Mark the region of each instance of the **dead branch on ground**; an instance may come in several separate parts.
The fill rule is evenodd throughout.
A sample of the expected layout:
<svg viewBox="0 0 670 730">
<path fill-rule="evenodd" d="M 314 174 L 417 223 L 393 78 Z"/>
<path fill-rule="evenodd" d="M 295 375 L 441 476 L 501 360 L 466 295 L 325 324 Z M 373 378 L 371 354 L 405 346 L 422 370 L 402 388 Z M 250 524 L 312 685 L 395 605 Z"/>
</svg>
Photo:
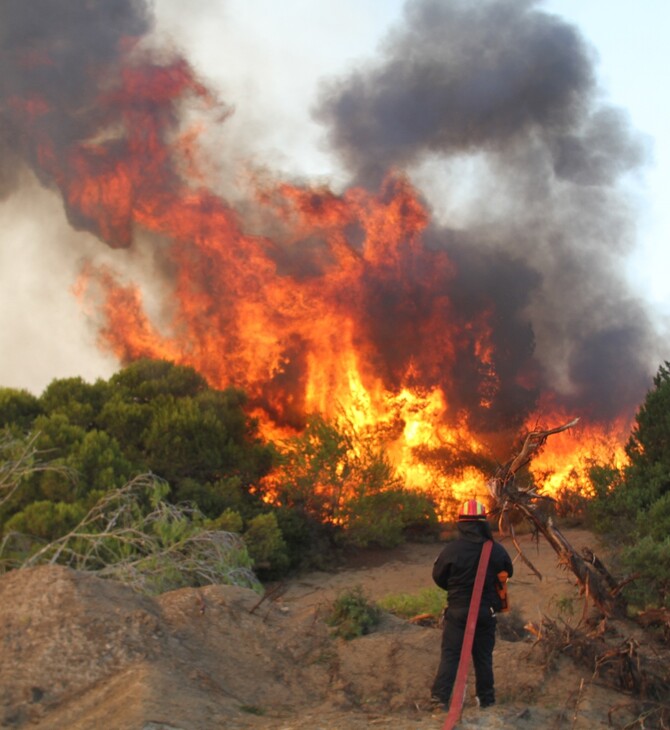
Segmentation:
<svg viewBox="0 0 670 730">
<path fill-rule="evenodd" d="M 622 634 L 603 620 L 596 628 L 587 631 L 544 617 L 541 625 L 528 625 L 526 629 L 536 637 L 535 645 L 541 648 L 546 666 L 552 666 L 558 655 L 568 656 L 578 665 L 586 667 L 591 674 L 590 682 L 615 690 L 629 696 L 631 700 L 609 709 L 611 714 L 623 708 L 639 715 L 638 720 L 625 727 L 664 727 L 663 725 L 639 724 L 643 717 L 670 720 L 670 708 L 667 703 L 667 689 L 670 678 L 667 656 L 641 644 L 636 638 Z M 618 624 L 619 628 L 625 628 L 625 624 Z"/>
<path fill-rule="evenodd" d="M 58 564 L 122 582 L 140 592 L 155 594 L 182 587 L 224 583 L 246 587 L 261 591 L 262 587 L 252 570 L 245 546 L 239 535 L 227 531 L 199 529 L 193 522 L 201 517 L 195 508 L 187 504 L 173 505 L 162 499 L 167 492 L 167 485 L 152 473 L 133 478 L 124 487 L 105 493 L 70 532 L 48 543 L 39 545 L 33 537 L 11 532 L 5 535 L 0 543 L 0 570 L 28 568 L 44 564 Z M 18 557 L 29 547 L 31 553 L 24 559 Z M 147 501 L 151 503 L 151 510 L 143 506 Z"/>
</svg>

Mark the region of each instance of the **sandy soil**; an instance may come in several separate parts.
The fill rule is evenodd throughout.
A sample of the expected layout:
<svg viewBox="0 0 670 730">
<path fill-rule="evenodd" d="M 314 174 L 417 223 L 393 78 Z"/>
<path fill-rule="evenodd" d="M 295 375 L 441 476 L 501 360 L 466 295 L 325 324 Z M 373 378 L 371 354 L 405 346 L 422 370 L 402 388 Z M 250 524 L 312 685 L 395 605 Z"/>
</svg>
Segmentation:
<svg viewBox="0 0 670 730">
<path fill-rule="evenodd" d="M 200 730 L 258 728 L 274 730 L 356 730 L 360 728 L 439 729 L 445 716 L 431 712 L 428 692 L 438 662 L 440 633 L 436 628 L 412 624 L 387 614 L 376 632 L 349 642 L 333 637 L 323 618 L 338 593 L 359 585 L 371 600 L 398 593 L 415 593 L 431 585 L 430 568 L 441 546 L 437 544 L 408 544 L 392 551 L 361 552 L 345 568 L 333 573 L 313 572 L 291 581 L 266 601 L 246 589 L 220 585 L 175 591 L 156 598 L 141 597 L 122 585 L 52 565 L 4 575 L 0 581 L 0 727 L 60 730 Z M 627 698 L 592 681 L 592 671 L 558 656 L 550 663 L 529 632 L 519 641 L 498 640 L 494 659 L 498 705 L 479 711 L 469 685 L 460 729 L 504 728 L 592 730 L 599 727 L 622 727 L 637 715 L 626 709 Z M 546 543 L 522 536 L 521 548 L 542 576 L 541 581 L 517 558 L 509 596 L 522 624 L 540 624 L 546 614 L 577 624 L 584 608 L 571 575 L 558 568 L 555 555 Z M 598 550 L 596 539 L 583 529 L 564 532 L 577 551 L 586 545 Z"/>
</svg>

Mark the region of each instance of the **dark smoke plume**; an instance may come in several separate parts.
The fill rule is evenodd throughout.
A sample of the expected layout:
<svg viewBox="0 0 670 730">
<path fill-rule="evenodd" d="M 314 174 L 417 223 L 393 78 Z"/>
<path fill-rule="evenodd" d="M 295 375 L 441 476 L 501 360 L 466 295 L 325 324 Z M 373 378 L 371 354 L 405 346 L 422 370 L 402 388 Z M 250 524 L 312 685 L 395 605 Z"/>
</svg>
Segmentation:
<svg viewBox="0 0 670 730">
<path fill-rule="evenodd" d="M 9 192 L 9 181 L 16 180 L 16 168 L 20 160 L 28 162 L 44 183 L 52 185 L 54 181 L 45 177 L 44 167 L 39 159 L 40 149 L 35 143 L 35 135 L 41 133 L 52 142 L 57 153 L 93 136 L 112 120 L 104 117 L 94 103 L 100 93 L 101 72 L 110 71 L 118 66 L 124 38 L 128 43 L 144 35 L 150 28 L 150 18 L 144 0 L 109 0 L 105 2 L 91 2 L 52 0 L 0 0 L 0 52 L 2 56 L 2 72 L 0 76 L 0 144 L 2 148 L 2 179 L 7 181 L 4 192 Z M 25 131 L 25 123 L 29 119 L 36 119 L 36 129 L 30 134 Z"/>
<path fill-rule="evenodd" d="M 130 246 L 133 238 L 133 210 L 144 186 L 174 188 L 180 176 L 171 159 L 155 151 L 178 125 L 178 103 L 187 92 L 206 95 L 186 61 L 170 53 L 160 58 L 138 48 L 153 26 L 153 17 L 145 0 L 107 0 L 98 3 L 87 0 L 0 0 L 0 49 L 3 64 L 0 79 L 0 145 L 2 153 L 0 195 L 6 195 L 18 180 L 16 165 L 27 164 L 44 186 L 60 189 L 69 221 L 76 229 L 89 231 L 113 247 Z M 111 178 L 125 178 L 127 190 L 111 190 Z"/>
<path fill-rule="evenodd" d="M 331 140 L 359 179 L 376 185 L 390 167 L 405 168 L 430 153 L 503 152 L 513 145 L 540 139 L 548 150 L 556 176 L 586 183 L 607 182 L 612 175 L 639 162 L 640 148 L 627 134 L 615 112 L 594 107 L 595 82 L 592 53 L 576 29 L 556 17 L 534 9 L 529 0 L 485 0 L 475 3 L 464 0 L 409 0 L 402 27 L 390 34 L 384 45 L 381 60 L 332 85 L 316 116 L 331 126 Z"/>
<path fill-rule="evenodd" d="M 541 10 L 533 0 L 409 0 L 402 23 L 388 35 L 376 60 L 325 87 L 315 116 L 328 125 L 330 141 L 350 170 L 354 182 L 374 188 L 389 168 L 416 171 L 425 160 L 440 158 L 448 171 L 450 162 L 472 159 L 478 171 L 465 180 L 451 179 L 448 185 L 470 184 L 476 189 L 469 222 L 457 232 L 434 224 L 428 236 L 431 247 L 446 251 L 459 272 L 449 283 L 449 294 L 464 318 L 492 303 L 497 315 L 495 368 L 501 380 L 497 413 L 503 418 L 528 410 L 534 389 L 559 391 L 561 404 L 604 420 L 636 406 L 647 389 L 655 363 L 654 330 L 642 303 L 632 295 L 622 273 L 624 257 L 634 245 L 634 212 L 623 191 L 623 177 L 639 168 L 646 158 L 644 142 L 632 131 L 625 112 L 602 103 L 594 69 L 595 54 L 575 27 Z M 460 394 L 477 394 L 475 383 L 481 375 L 466 356 L 462 361 Z"/>
<path fill-rule="evenodd" d="M 328 125 L 330 141 L 350 170 L 352 182 L 378 191 L 389 169 L 416 176 L 427 161 L 440 160 L 452 190 L 462 182 L 473 189 L 463 221 L 455 225 L 436 216 L 418 247 L 409 247 L 399 268 L 363 267 L 355 291 L 338 292 L 338 306 L 351 313 L 374 348 L 374 366 L 386 385 L 399 388 L 412 364 L 422 358 L 417 386 L 448 385 L 450 414 L 467 411 L 475 427 L 485 431 L 518 426 L 537 405 L 540 393 L 555 393 L 560 406 L 606 420 L 638 405 L 656 363 L 653 330 L 642 304 L 633 297 L 620 272 L 634 241 L 634 211 L 622 191 L 624 178 L 644 163 L 645 151 L 623 112 L 600 101 L 592 51 L 574 27 L 525 0 L 409 0 L 403 24 L 388 35 L 378 60 L 326 86 L 316 116 Z M 178 127 L 181 103 L 189 94 L 209 98 L 184 60 L 171 54 L 127 60 L 152 27 L 152 16 L 143 0 L 0 0 L 0 197 L 20 182 L 20 168 L 27 164 L 45 186 L 60 188 L 71 225 L 92 232 L 112 247 L 128 246 L 149 215 L 165 220 L 187 186 L 166 142 Z M 207 308 L 198 309 L 198 332 L 231 337 L 240 282 L 249 258 L 236 249 L 243 213 L 230 216 L 226 202 L 200 187 L 192 208 L 204 214 L 202 228 L 172 238 L 202 278 L 192 286 L 206 300 L 229 306 L 216 322 Z M 271 259 L 285 290 L 313 279 L 317 285 L 306 289 L 318 296 L 326 258 L 321 241 L 306 240 L 283 250 L 280 242 L 265 245 L 255 238 L 253 256 L 264 264 Z M 298 393 L 305 373 L 303 342 L 296 331 L 285 338 L 283 381 L 255 384 L 267 402 L 290 388 Z M 224 217 L 231 230 L 229 271 L 216 286 L 207 254 L 196 250 L 195 242 L 219 233 Z M 485 366 L 473 322 L 491 323 L 492 362 Z M 464 161 L 473 163 L 462 181 L 449 170 Z M 118 180 L 127 181 L 121 196 L 107 195 Z M 455 342 L 440 342 L 440 331 L 458 332 Z M 261 282 L 253 290 L 258 303 L 264 303 L 265 289 Z M 171 237 L 158 223 L 150 233 Z M 348 243 L 354 251 L 360 243 L 352 231 Z M 80 196 L 83 179 L 93 182 Z"/>
</svg>

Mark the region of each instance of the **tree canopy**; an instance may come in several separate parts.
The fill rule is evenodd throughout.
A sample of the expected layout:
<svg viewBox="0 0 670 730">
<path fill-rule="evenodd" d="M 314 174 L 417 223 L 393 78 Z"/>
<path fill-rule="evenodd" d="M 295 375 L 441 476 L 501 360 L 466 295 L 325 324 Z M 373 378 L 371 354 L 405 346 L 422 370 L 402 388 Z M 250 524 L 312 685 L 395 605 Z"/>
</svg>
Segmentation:
<svg viewBox="0 0 670 730">
<path fill-rule="evenodd" d="M 26 545 L 57 540 L 78 529 L 81 520 L 143 474 L 162 480 L 168 504 L 188 506 L 185 514 L 199 515 L 201 529 L 242 534 L 260 577 L 274 577 L 296 566 L 324 567 L 330 563 L 340 543 L 396 545 L 408 530 L 437 530 L 435 507 L 427 497 L 406 491 L 378 444 L 362 443 L 346 424 L 327 421 L 317 414 L 309 418 L 305 432 L 276 445 L 261 440 L 255 420 L 248 415 L 246 393 L 234 388 L 214 390 L 196 370 L 165 361 L 137 360 L 107 379 L 89 383 L 78 377 L 55 379 L 38 398 L 23 390 L 0 389 L 0 466 L 9 466 L 6 487 L 0 496 L 0 541 L 13 532 L 29 536 Z M 139 496 L 133 509 L 152 510 Z"/>
<path fill-rule="evenodd" d="M 119 488 L 138 474 L 152 472 L 170 484 L 172 498 L 177 498 L 182 484 L 187 479 L 192 492 L 194 480 L 200 490 L 227 479 L 235 479 L 250 502 L 256 502 L 248 489 L 272 467 L 272 449 L 258 437 L 256 424 L 244 411 L 245 395 L 237 389 L 213 390 L 194 369 L 163 361 L 139 360 L 112 376 L 108 381 L 100 380 L 90 384 L 77 377 L 53 380 L 38 398 L 20 390 L 0 389 L 0 426 L 15 437 L 28 433 L 34 434 L 34 448 L 57 469 L 40 470 L 25 478 L 25 488 L 17 491 L 0 508 L 0 525 L 34 504 L 80 504 L 85 509 L 102 493 Z"/>
<path fill-rule="evenodd" d="M 636 414 L 634 426 L 626 446 L 629 464 L 621 470 L 605 465 L 595 466 L 590 473 L 595 490 L 595 498 L 588 508 L 597 528 L 614 537 L 622 547 L 621 556 L 623 568 L 640 576 L 626 588 L 630 602 L 639 606 L 660 605 L 670 608 L 670 363 L 666 362 L 659 369 L 653 380 L 653 385 Z"/>
</svg>

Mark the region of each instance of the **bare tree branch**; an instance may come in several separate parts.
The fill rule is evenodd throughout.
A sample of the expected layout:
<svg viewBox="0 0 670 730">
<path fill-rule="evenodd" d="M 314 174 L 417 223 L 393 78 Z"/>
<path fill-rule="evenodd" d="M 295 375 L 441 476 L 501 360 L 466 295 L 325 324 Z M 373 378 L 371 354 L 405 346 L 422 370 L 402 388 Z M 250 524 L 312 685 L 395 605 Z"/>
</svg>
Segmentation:
<svg viewBox="0 0 670 730">
<path fill-rule="evenodd" d="M 51 461 L 45 460 L 45 452 L 39 451 L 35 445 L 40 433 L 34 433 L 23 439 L 15 437 L 6 432 L 0 436 L 0 506 L 9 501 L 23 483 L 28 476 L 41 471 L 57 471 L 63 473 L 69 473 L 68 469 Z"/>
<path fill-rule="evenodd" d="M 512 525 L 511 515 L 521 516 L 526 519 L 537 533 L 542 534 L 559 556 L 559 562 L 574 573 L 582 590 L 605 615 L 625 615 L 625 604 L 614 580 L 604 572 L 601 561 L 585 560 L 579 556 L 555 524 L 550 516 L 537 508 L 542 501 L 553 501 L 550 497 L 543 495 L 532 486 L 520 488 L 515 484 L 515 476 L 522 467 L 526 466 L 551 435 L 564 431 L 576 425 L 580 419 L 576 418 L 557 427 L 528 433 L 519 452 L 506 465 L 502 466 L 488 484 L 489 491 L 496 503 L 492 514 L 498 513 L 501 532 L 506 533 L 508 525 Z M 513 535 L 515 546 L 526 563 L 528 563 Z"/>
<path fill-rule="evenodd" d="M 5 536 L 0 548 L 0 565 L 6 568 L 27 568 L 40 564 L 60 564 L 124 582 L 140 592 L 159 593 L 179 587 L 221 583 L 240 585 L 262 592 L 262 587 L 251 567 L 251 562 L 241 537 L 232 532 L 203 529 L 200 514 L 196 508 L 188 505 L 172 505 L 162 499 L 168 486 L 155 475 L 146 474 L 137 477 L 123 487 L 107 493 L 93 506 L 76 527 L 61 537 L 36 549 L 28 558 L 18 564 L 5 554 L 12 555 L 12 547 L 30 540 L 28 536 L 13 533 Z"/>
</svg>

